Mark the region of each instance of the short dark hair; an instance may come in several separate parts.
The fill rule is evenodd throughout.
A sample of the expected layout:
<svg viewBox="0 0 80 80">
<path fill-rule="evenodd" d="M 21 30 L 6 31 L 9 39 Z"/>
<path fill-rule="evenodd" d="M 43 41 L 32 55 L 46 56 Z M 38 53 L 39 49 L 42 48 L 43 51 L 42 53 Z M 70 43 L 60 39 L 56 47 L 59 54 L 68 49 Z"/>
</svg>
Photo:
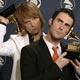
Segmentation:
<svg viewBox="0 0 80 80">
<path fill-rule="evenodd" d="M 57 10 L 57 12 L 56 10 L 52 16 L 53 21 L 59 13 L 62 12 L 67 13 L 73 20 L 72 28 L 75 22 L 75 19 L 73 11 L 69 9 L 65 8 L 61 8 Z"/>
</svg>

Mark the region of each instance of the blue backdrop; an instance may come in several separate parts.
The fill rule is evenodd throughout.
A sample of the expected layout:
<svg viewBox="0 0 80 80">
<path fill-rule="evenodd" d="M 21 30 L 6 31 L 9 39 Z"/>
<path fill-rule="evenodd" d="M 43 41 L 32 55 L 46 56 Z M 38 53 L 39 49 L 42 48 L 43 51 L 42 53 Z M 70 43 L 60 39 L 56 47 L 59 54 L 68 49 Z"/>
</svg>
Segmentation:
<svg viewBox="0 0 80 80">
<path fill-rule="evenodd" d="M 42 13 L 45 19 L 45 21 L 44 32 L 47 33 L 48 29 L 48 20 L 52 15 L 54 11 L 61 7 L 64 7 L 72 9 L 75 15 L 76 21 L 74 26 L 75 30 L 75 31 L 78 37 L 79 36 L 80 38 L 80 0 L 0 0 L 0 13 L 1 12 L 12 4 L 16 4 L 14 5 L 16 6 L 20 3 L 24 1 L 29 1 L 33 2 L 38 6 Z M 13 62 L 10 60 L 11 58 L 9 60 L 9 56 L 8 59 L 6 57 L 7 61 L 6 59 L 6 63 L 3 68 L 3 70 L 1 67 L 0 72 L 2 69 L 3 75 L 4 76 L 5 76 L 4 80 L 9 80 L 11 72 L 11 68 L 9 66 L 13 65 L 11 63 Z M 13 24 L 9 24 L 7 27 L 7 33 L 4 40 L 5 42 L 9 37 L 9 35 L 14 33 L 14 29 L 16 28 L 15 24 L 11 25 Z M 2 1 L 3 3 L 2 5 L 1 3 Z"/>
</svg>

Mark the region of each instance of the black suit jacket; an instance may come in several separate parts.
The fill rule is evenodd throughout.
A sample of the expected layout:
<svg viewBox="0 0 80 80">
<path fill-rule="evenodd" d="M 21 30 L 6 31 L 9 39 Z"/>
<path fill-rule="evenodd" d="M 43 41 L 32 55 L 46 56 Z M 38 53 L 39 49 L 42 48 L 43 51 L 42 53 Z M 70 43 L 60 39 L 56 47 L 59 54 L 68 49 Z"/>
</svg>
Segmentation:
<svg viewBox="0 0 80 80">
<path fill-rule="evenodd" d="M 57 79 L 61 78 L 61 80 L 77 80 L 77 79 L 74 73 L 74 70 L 71 64 L 68 64 L 70 65 L 64 67 L 62 71 L 60 70 L 56 63 L 54 63 L 52 59 L 49 51 L 48 48 L 45 43 L 43 39 L 41 38 L 39 41 L 35 42 L 30 45 L 23 47 L 21 51 L 21 64 L 20 62 L 21 68 L 21 74 L 22 80 L 59 80 Z M 66 47 L 63 43 L 61 43 L 62 51 L 63 52 L 65 51 Z"/>
</svg>

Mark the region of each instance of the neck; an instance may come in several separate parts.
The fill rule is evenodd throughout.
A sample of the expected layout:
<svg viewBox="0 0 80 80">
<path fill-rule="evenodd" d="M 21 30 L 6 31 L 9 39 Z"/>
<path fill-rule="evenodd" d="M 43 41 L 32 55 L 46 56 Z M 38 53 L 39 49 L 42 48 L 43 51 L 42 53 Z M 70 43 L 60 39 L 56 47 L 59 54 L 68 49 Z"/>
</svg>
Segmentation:
<svg viewBox="0 0 80 80">
<path fill-rule="evenodd" d="M 33 38 L 34 36 L 34 41 L 35 41 L 39 40 L 41 35 L 34 35 Z"/>
<path fill-rule="evenodd" d="M 47 36 L 45 38 L 56 47 L 60 42 L 62 40 L 58 39 L 51 37 L 48 33 Z"/>
<path fill-rule="evenodd" d="M 42 32 L 39 33 L 34 35 L 33 34 L 34 41 L 35 41 L 39 40 L 42 34 Z"/>
</svg>

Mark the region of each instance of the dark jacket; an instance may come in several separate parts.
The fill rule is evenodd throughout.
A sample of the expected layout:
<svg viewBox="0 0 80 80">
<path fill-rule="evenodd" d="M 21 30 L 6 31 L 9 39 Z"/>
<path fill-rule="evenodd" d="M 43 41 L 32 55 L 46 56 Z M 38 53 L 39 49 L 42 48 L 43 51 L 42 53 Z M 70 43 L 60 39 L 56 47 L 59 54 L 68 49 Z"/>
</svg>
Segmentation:
<svg viewBox="0 0 80 80">
<path fill-rule="evenodd" d="M 62 71 L 60 70 L 56 63 L 54 63 L 52 59 L 49 51 L 48 48 L 45 43 L 43 39 L 41 38 L 40 40 L 34 43 L 33 43 L 30 45 L 23 47 L 21 53 L 21 58 L 20 62 L 21 60 L 20 66 L 21 64 L 21 74 L 22 80 L 59 80 L 57 79 L 61 78 L 61 80 L 77 80 L 76 76 L 75 76 L 73 68 L 71 64 L 68 64 L 70 65 L 64 67 Z M 61 43 L 62 52 L 64 52 L 66 48 L 65 44 Z"/>
</svg>

